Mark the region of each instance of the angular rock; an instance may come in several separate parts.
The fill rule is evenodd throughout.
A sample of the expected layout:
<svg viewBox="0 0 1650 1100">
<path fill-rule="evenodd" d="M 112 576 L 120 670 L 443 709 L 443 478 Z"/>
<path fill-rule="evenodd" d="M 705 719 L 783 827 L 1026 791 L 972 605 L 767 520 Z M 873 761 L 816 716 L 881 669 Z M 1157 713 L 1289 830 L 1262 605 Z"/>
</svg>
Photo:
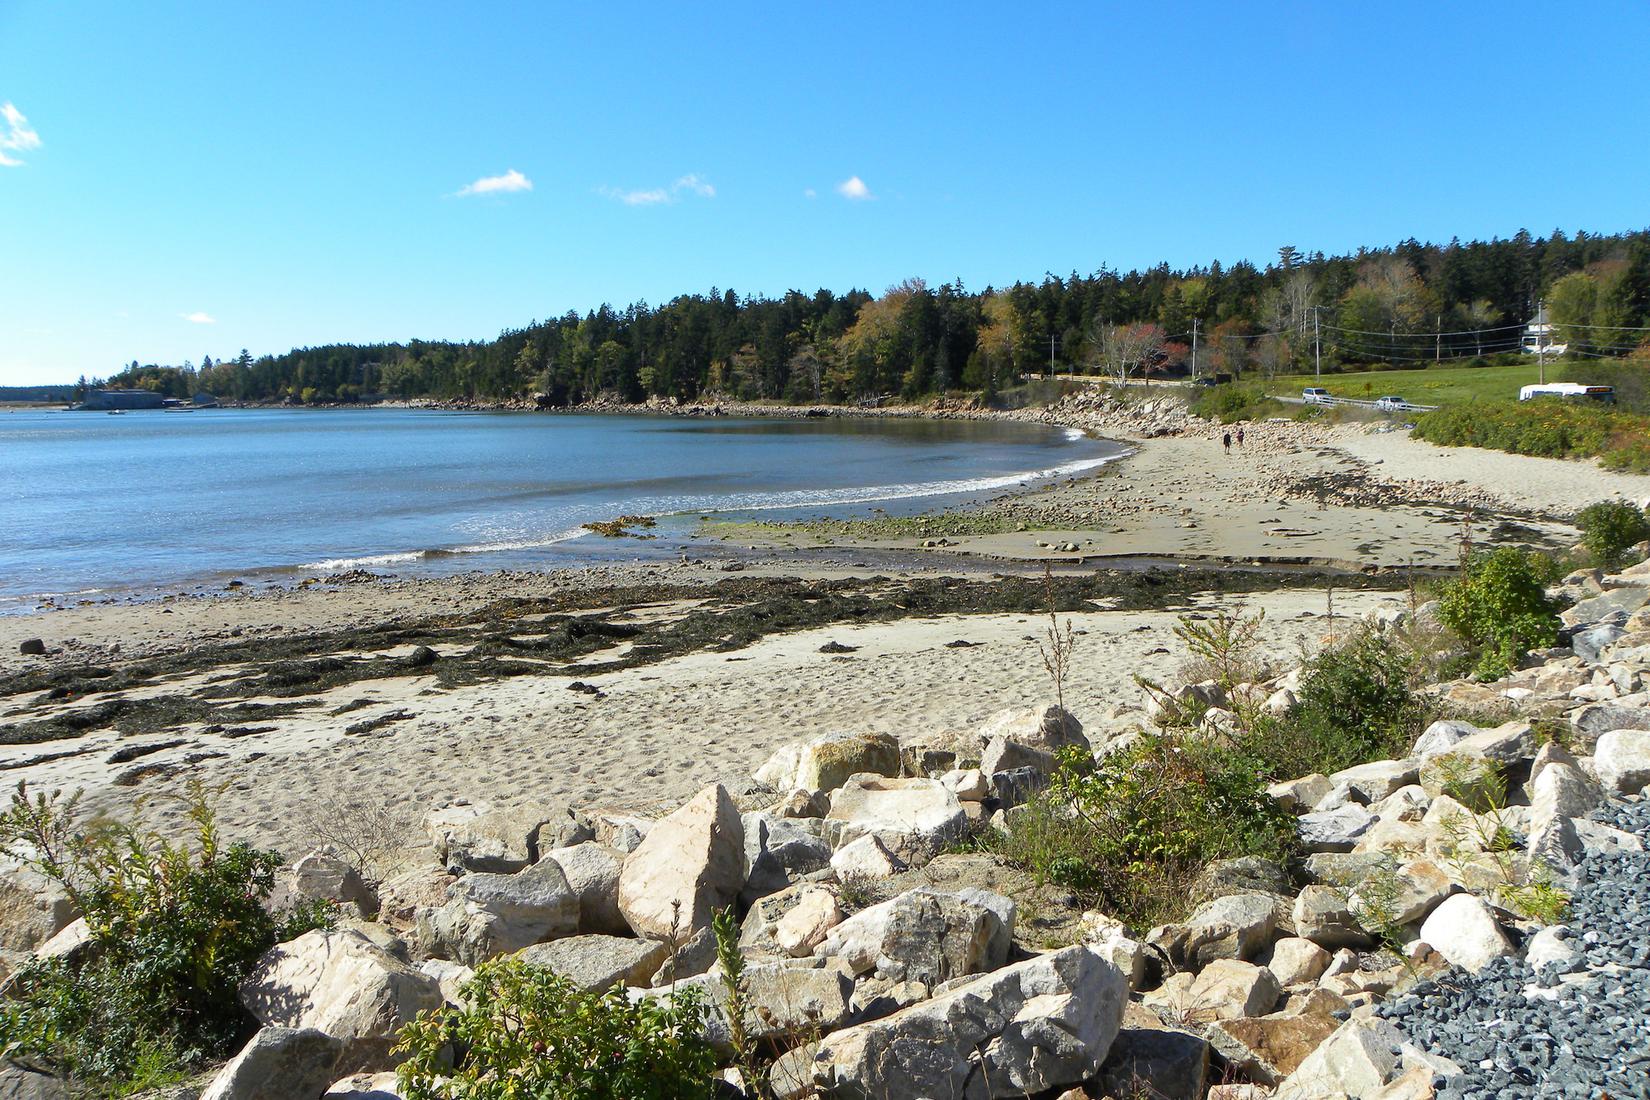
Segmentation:
<svg viewBox="0 0 1650 1100">
<path fill-rule="evenodd" d="M 867 773 L 895 777 L 901 774 L 900 747 L 898 741 L 889 734 L 834 732 L 780 749 L 755 774 L 755 778 L 778 790 L 832 791 L 839 787 L 853 774 Z"/>
<path fill-rule="evenodd" d="M 1266 791 L 1284 810 L 1295 813 L 1304 812 L 1311 809 L 1330 792 L 1334 785 L 1326 776 L 1316 773 L 1307 776 L 1270 785 Z"/>
<path fill-rule="evenodd" d="M 986 774 L 979 767 L 970 769 L 949 771 L 939 776 L 940 782 L 953 792 L 961 802 L 981 802 L 989 796 L 990 788 Z"/>
<path fill-rule="evenodd" d="M 1292 891 L 1292 883 L 1288 871 L 1278 862 L 1253 856 L 1216 860 L 1207 865 L 1194 882 L 1189 892 L 1189 900 L 1194 907 L 1218 898 L 1238 894 L 1259 893 L 1285 895 Z"/>
<path fill-rule="evenodd" d="M 1081 942 L 1096 950 L 1123 973 L 1131 991 L 1139 990 L 1144 983 L 1146 972 L 1146 953 L 1142 944 L 1132 936 L 1122 921 L 1098 912 L 1089 911 L 1081 916 Z"/>
<path fill-rule="evenodd" d="M 802 891 L 795 904 L 773 926 L 773 939 L 780 951 L 793 958 L 807 957 L 844 918 L 836 893 L 824 887 L 814 886 Z"/>
<path fill-rule="evenodd" d="M 838 881 L 845 883 L 853 880 L 876 881 L 888 878 L 907 870 L 906 863 L 891 852 L 876 835 L 866 835 L 845 844 L 831 856 L 830 866 Z"/>
<path fill-rule="evenodd" d="M 901 751 L 902 773 L 907 776 L 921 778 L 936 778 L 951 770 L 979 768 L 984 742 L 975 733 L 955 730 L 942 730 L 918 735 L 903 742 Z"/>
<path fill-rule="evenodd" d="M 1271 894 L 1232 894 L 1201 905 L 1185 923 L 1187 933 L 1184 950 L 1187 961 L 1196 968 L 1201 968 L 1218 959 L 1253 959 L 1262 953 L 1269 944 L 1277 926 L 1279 900 Z"/>
<path fill-rule="evenodd" d="M 51 939 L 75 920 L 76 914 L 67 894 L 58 884 L 36 871 L 7 860 L 0 867 L 0 958 L 18 961 Z"/>
<path fill-rule="evenodd" d="M 424 819 L 424 827 L 441 863 L 453 872 L 474 871 L 511 874 L 538 862 L 541 845 L 544 849 L 575 843 L 589 837 L 566 809 L 553 807 L 498 808 L 487 802 L 462 800 L 433 809 Z"/>
<path fill-rule="evenodd" d="M 799 878 L 830 866 L 833 856 L 831 845 L 807 827 L 794 821 L 757 812 L 744 815 L 742 819 L 746 880 L 740 896 L 746 907 L 757 898 L 782 890 Z"/>
<path fill-rule="evenodd" d="M 1361 807 L 1350 805 L 1338 809 L 1305 814 L 1299 819 L 1298 830 L 1303 845 L 1312 852 L 1349 852 L 1375 821 L 1374 816 Z"/>
<path fill-rule="evenodd" d="M 1620 794 L 1636 794 L 1650 783 L 1650 731 L 1639 729 L 1617 729 L 1603 733 L 1598 739 L 1594 753 L 1594 769 L 1601 783 L 1608 790 Z"/>
<path fill-rule="evenodd" d="M 1309 1015 L 1279 1015 L 1214 1022 L 1207 1031 L 1211 1045 L 1241 1074 L 1269 1085 L 1277 1085 L 1296 1070 L 1340 1025 L 1328 1016 Z"/>
<path fill-rule="evenodd" d="M 1012 935 L 1013 903 L 1006 898 L 982 897 L 983 891 L 944 892 L 921 887 L 860 911 L 832 928 L 814 950 L 816 957 L 843 959 L 855 975 L 873 972 L 880 978 L 921 981 L 930 986 L 1004 965 Z"/>
<path fill-rule="evenodd" d="M 999 712 L 988 719 L 978 732 L 980 742 L 987 745 L 997 736 L 1051 754 L 1067 746 L 1075 746 L 1087 752 L 1091 746 L 1078 719 L 1055 704 L 1031 708 L 1012 708 Z"/>
<path fill-rule="evenodd" d="M 527 870 L 513 875 L 482 873 L 463 875 L 450 889 L 449 900 L 439 909 L 420 910 L 416 919 L 419 944 L 431 957 L 448 958 L 472 966 L 498 955 L 511 953 L 541 941 L 577 933 L 580 917 L 580 902 L 557 861 L 546 858 Z"/>
<path fill-rule="evenodd" d="M 982 755 L 980 770 L 985 776 L 993 776 L 1001 772 L 1008 772 L 1023 768 L 1030 768 L 1042 775 L 1053 774 L 1057 761 L 1053 754 L 998 735 L 989 741 Z"/>
<path fill-rule="evenodd" d="M 750 1039 L 767 1047 L 774 1045 L 787 1046 L 800 1039 L 810 1038 L 838 1029 L 848 1016 L 855 983 L 845 967 L 832 961 L 800 966 L 795 962 L 760 962 L 746 965 L 741 991 L 745 1001 L 744 1026 Z M 698 989 L 708 1010 L 704 1037 L 720 1049 L 731 1048 L 731 1034 L 728 1017 L 728 989 L 719 971 L 678 982 L 674 989 Z M 674 991 L 664 988 L 657 995 L 668 996 Z"/>
<path fill-rule="evenodd" d="M 421 1012 L 440 1007 L 444 1000 L 438 982 L 388 953 L 357 932 L 315 930 L 269 950 L 240 987 L 240 1001 L 265 1027 L 320 1030 L 342 1044 L 328 1069 L 346 1073 L 362 1069 L 381 1069 L 396 1064 L 389 1051 L 397 1043 L 399 1029 Z"/>
<path fill-rule="evenodd" d="M 1282 1084 L 1274 1095 L 1274 1100 L 1317 1100 L 1342 1094 L 1356 1100 L 1371 1096 L 1394 1076 L 1398 1068 L 1402 1036 L 1389 1021 L 1375 1018 L 1355 1018 L 1343 1024 L 1313 1051 Z"/>
<path fill-rule="evenodd" d="M 863 775 L 855 776 L 833 794 L 827 820 L 842 821 L 839 845 L 863 835 L 877 836 L 889 850 L 908 863 L 924 863 L 948 843 L 965 832 L 968 818 L 954 793 L 934 779 L 892 779 Z"/>
<path fill-rule="evenodd" d="M 289 881 L 293 892 L 303 898 L 353 906 L 362 916 L 370 917 L 378 911 L 379 900 L 354 867 L 333 849 L 324 847 L 307 853 L 293 865 Z"/>
<path fill-rule="evenodd" d="M 64 1079 L 43 1071 L 6 1061 L 0 1060 L 0 1100 L 72 1100 L 72 1094 L 68 1082 Z"/>
<path fill-rule="evenodd" d="M 813 891 L 823 890 L 835 896 L 836 890 L 828 885 L 812 883 L 800 883 L 780 892 L 764 897 L 752 905 L 741 925 L 740 947 L 749 956 L 761 955 L 788 956 L 788 952 L 778 944 L 776 937 L 778 925 L 790 911 L 806 900 Z"/>
<path fill-rule="evenodd" d="M 1650 700 L 1640 695 L 1636 704 L 1621 701 L 1597 703 L 1581 707 L 1570 715 L 1572 730 L 1571 744 L 1577 751 L 1591 752 L 1601 736 L 1609 731 L 1626 729 L 1650 731 Z"/>
<path fill-rule="evenodd" d="M 1329 777 L 1333 785 L 1345 784 L 1353 791 L 1358 801 L 1365 805 L 1380 801 L 1399 789 L 1416 782 L 1418 775 L 1418 761 L 1412 760 L 1391 761 L 1387 760 L 1363 764 L 1342 770 Z"/>
<path fill-rule="evenodd" d="M 673 813 L 656 823 L 642 842 L 625 860 L 619 883 L 619 908 L 636 934 L 663 940 L 674 934 L 683 938 L 708 927 L 714 911 L 734 903 L 744 882 L 744 836 L 740 816 L 730 796 L 719 783 L 706 788 Z"/>
<path fill-rule="evenodd" d="M 1330 950 L 1351 946 L 1362 947 L 1374 944 L 1374 939 L 1354 915 L 1345 894 L 1335 887 L 1310 885 L 1303 888 L 1294 903 L 1293 917 L 1297 935 Z"/>
<path fill-rule="evenodd" d="M 985 1100 L 989 1089 L 996 1096 L 1021 1096 L 1074 1084 L 1092 1077 L 1100 1068 L 1119 1029 L 1127 989 L 1122 974 L 1092 950 L 1078 945 L 1006 967 L 880 1020 L 832 1033 L 821 1042 L 815 1061 L 815 1082 L 827 1095 L 867 1100 L 898 1096 Z"/>
<path fill-rule="evenodd" d="M 1194 977 L 1184 972 L 1173 977 L 1179 981 L 1165 982 L 1163 986 L 1145 995 L 1142 1002 L 1181 1024 L 1205 1024 L 1214 1020 L 1264 1015 L 1274 1007 L 1281 993 L 1277 979 L 1268 968 L 1233 959 L 1220 959 L 1211 963 Z"/>
<path fill-rule="evenodd" d="M 322 1094 L 336 1077 L 335 1068 L 344 1044 L 340 1040 L 315 1029 L 296 1030 L 282 1027 L 265 1027 L 254 1036 L 235 1058 L 225 1065 L 201 1096 L 201 1100 L 309 1100 Z"/>
<path fill-rule="evenodd" d="M 588 934 L 625 935 L 631 931 L 618 906 L 618 887 L 623 855 L 592 840 L 571 846 L 551 849 L 545 856 L 560 867 L 579 903 L 578 931 Z"/>
<path fill-rule="evenodd" d="M 1536 773 L 1530 784 L 1531 820 L 1555 816 L 1576 817 L 1587 816 L 1602 803 L 1602 792 L 1578 767 L 1562 762 L 1553 762 Z"/>
<path fill-rule="evenodd" d="M 450 886 L 456 881 L 456 877 L 441 867 L 420 867 L 402 873 L 385 880 L 378 888 L 379 908 L 378 919 L 397 928 L 405 928 L 412 925 L 419 909 L 440 907 L 446 903 Z"/>
<path fill-rule="evenodd" d="M 1438 905 L 1421 926 L 1420 937 L 1453 965 L 1475 973 L 1494 959 L 1514 954 L 1513 948 L 1486 904 L 1474 894 L 1455 894 Z"/>
<path fill-rule="evenodd" d="M 1155 1100 L 1203 1100 L 1209 1075 L 1210 1044 L 1201 1036 L 1180 1029 L 1124 1027 L 1119 1031 L 1101 1068 L 1096 1083 L 1101 1095 L 1120 1097 L 1148 1096 Z"/>
<path fill-rule="evenodd" d="M 1468 722 L 1451 720 L 1438 720 L 1429 725 L 1416 741 L 1412 749 L 1412 754 L 1416 757 L 1424 757 L 1434 755 L 1451 749 L 1463 738 L 1479 732 L 1477 727 Z"/>
<path fill-rule="evenodd" d="M 395 1073 L 386 1072 L 371 1074 L 358 1074 L 334 1082 L 320 1100 L 403 1100 Z"/>
<path fill-rule="evenodd" d="M 1365 927 L 1375 928 L 1384 923 L 1402 926 L 1422 920 L 1454 891 L 1454 885 L 1447 873 L 1427 859 L 1415 859 L 1400 865 L 1390 877 L 1381 873 L 1360 883 L 1349 898 L 1349 907 Z"/>
<path fill-rule="evenodd" d="M 1297 937 L 1287 937 L 1276 941 L 1264 965 L 1271 971 L 1281 986 L 1288 987 L 1304 982 L 1316 981 L 1325 971 L 1329 964 L 1331 957 L 1328 952 L 1308 939 Z"/>
<path fill-rule="evenodd" d="M 1618 620 L 1625 621 L 1630 614 L 1645 606 L 1650 600 L 1650 589 L 1635 586 L 1613 590 L 1593 598 L 1580 601 L 1560 613 L 1560 619 L 1566 627 L 1586 627 L 1596 624 Z"/>
<path fill-rule="evenodd" d="M 527 947 L 516 954 L 528 964 L 548 969 L 566 978 L 585 991 L 602 992 L 614 986 L 643 987 L 669 956 L 669 945 L 653 940 L 586 933 Z"/>
</svg>

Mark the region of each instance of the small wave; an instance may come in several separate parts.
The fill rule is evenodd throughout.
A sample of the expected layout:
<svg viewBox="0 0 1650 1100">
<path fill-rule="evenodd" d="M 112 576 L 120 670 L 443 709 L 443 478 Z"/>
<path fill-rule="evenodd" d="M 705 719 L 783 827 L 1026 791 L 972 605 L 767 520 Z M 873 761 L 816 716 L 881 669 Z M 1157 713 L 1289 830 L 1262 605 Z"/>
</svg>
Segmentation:
<svg viewBox="0 0 1650 1100">
<path fill-rule="evenodd" d="M 385 565 L 415 561 L 427 556 L 428 551 L 415 551 L 381 554 L 347 558 L 335 558 L 300 564 L 297 568 L 305 570 L 345 570 L 377 565 Z"/>
<path fill-rule="evenodd" d="M 546 547 L 579 538 L 591 533 L 582 527 L 567 530 L 546 538 L 531 538 L 461 546 L 445 552 L 452 554 L 467 554 L 516 551 Z"/>
</svg>

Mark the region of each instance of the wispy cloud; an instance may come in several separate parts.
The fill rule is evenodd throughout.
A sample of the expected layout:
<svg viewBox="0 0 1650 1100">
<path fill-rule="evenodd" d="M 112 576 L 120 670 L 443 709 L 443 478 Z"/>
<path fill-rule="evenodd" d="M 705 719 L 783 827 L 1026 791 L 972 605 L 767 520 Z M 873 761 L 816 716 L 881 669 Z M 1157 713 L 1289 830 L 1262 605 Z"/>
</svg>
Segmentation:
<svg viewBox="0 0 1650 1100">
<path fill-rule="evenodd" d="M 27 119 L 12 102 L 0 103 L 0 167 L 20 167 L 26 162 L 7 154 L 27 152 L 40 148 L 42 143 L 38 133 L 31 128 Z"/>
<path fill-rule="evenodd" d="M 215 318 L 203 311 L 196 311 L 194 312 L 178 315 L 183 319 L 194 324 L 216 324 Z"/>
<path fill-rule="evenodd" d="M 865 182 L 859 177 L 855 175 L 837 185 L 836 190 L 843 197 L 853 201 L 860 201 L 871 200 L 875 197 Z"/>
<path fill-rule="evenodd" d="M 817 192 L 812 186 L 804 189 L 803 194 L 805 198 L 812 199 L 817 198 Z"/>
<path fill-rule="evenodd" d="M 714 186 L 698 174 L 688 174 L 680 177 L 669 186 L 643 189 L 622 189 L 605 186 L 598 189 L 598 193 L 609 199 L 631 206 L 646 206 L 676 203 L 683 194 L 705 199 L 715 198 L 717 192 Z"/>
<path fill-rule="evenodd" d="M 533 182 L 521 172 L 512 168 L 501 175 L 480 178 L 465 186 L 456 193 L 459 197 L 470 196 L 506 194 L 533 190 Z"/>
</svg>

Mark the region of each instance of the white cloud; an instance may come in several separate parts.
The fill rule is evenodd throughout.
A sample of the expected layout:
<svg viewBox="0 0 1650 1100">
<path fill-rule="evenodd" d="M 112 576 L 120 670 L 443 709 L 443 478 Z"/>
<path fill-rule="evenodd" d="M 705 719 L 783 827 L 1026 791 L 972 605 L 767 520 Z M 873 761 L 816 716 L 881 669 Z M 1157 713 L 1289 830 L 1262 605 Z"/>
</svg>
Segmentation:
<svg viewBox="0 0 1650 1100">
<path fill-rule="evenodd" d="M 809 199 L 813 199 L 817 197 L 817 192 L 812 186 L 804 189 L 803 196 Z"/>
<path fill-rule="evenodd" d="M 837 185 L 836 189 L 838 193 L 849 200 L 858 201 L 870 200 L 875 197 L 862 179 L 856 175 Z"/>
<path fill-rule="evenodd" d="M 677 203 L 682 194 L 689 194 L 707 200 L 716 197 L 716 188 L 698 174 L 688 174 L 680 177 L 668 187 L 627 190 L 604 186 L 598 189 L 598 193 L 605 197 L 630 206 L 645 206 Z"/>
<path fill-rule="evenodd" d="M 533 182 L 519 171 L 512 168 L 502 175 L 479 178 L 456 192 L 458 196 L 469 196 L 513 193 L 533 190 Z"/>
<path fill-rule="evenodd" d="M 702 198 L 714 198 L 716 194 L 715 187 L 696 174 L 688 174 L 679 178 L 673 186 L 673 191 L 688 191 Z"/>
<path fill-rule="evenodd" d="M 7 155 L 8 151 L 18 153 L 31 151 L 40 148 L 42 144 L 40 137 L 30 126 L 26 117 L 10 101 L 0 103 L 0 120 L 4 121 L 0 128 L 0 166 L 11 167 L 23 166 L 24 162 L 20 159 Z"/>
<path fill-rule="evenodd" d="M 183 319 L 194 324 L 216 324 L 215 318 L 203 311 L 194 311 L 196 312 L 178 315 Z"/>
</svg>

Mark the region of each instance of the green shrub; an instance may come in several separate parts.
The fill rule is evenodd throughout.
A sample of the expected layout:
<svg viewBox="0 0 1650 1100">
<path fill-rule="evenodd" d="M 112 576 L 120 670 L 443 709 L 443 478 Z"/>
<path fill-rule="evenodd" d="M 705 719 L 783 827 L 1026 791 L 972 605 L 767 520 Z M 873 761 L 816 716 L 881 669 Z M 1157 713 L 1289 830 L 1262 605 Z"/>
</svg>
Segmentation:
<svg viewBox="0 0 1650 1100">
<path fill-rule="evenodd" d="M 1428 718 L 1425 706 L 1408 685 L 1412 659 L 1395 644 L 1372 630 L 1357 632 L 1309 662 L 1296 695 L 1298 704 L 1284 717 L 1261 716 L 1239 740 L 1243 748 L 1262 763 L 1264 773 L 1275 780 L 1316 773 L 1329 774 L 1367 761 L 1403 757 Z"/>
<path fill-rule="evenodd" d="M 1236 383 L 1228 383 L 1200 389 L 1189 404 L 1190 411 L 1196 415 L 1230 424 L 1240 420 L 1256 420 L 1275 415 L 1281 415 L 1286 411 L 1283 405 L 1265 394 L 1263 390 Z"/>
<path fill-rule="evenodd" d="M 1210 861 L 1247 855 L 1286 859 L 1295 844 L 1294 821 L 1268 796 L 1254 760 L 1208 740 L 1143 734 L 1135 744 L 1095 762 L 1083 750 L 1063 749 L 1048 791 L 1014 816 L 1002 853 L 1043 879 L 1073 890 L 1088 904 L 1095 904 L 1140 929 L 1184 914 L 1188 884 Z"/>
<path fill-rule="evenodd" d="M 0 1042 L 8 1054 L 38 1059 L 75 1080 L 82 1091 L 117 1094 L 165 1081 L 233 1052 L 257 1026 L 237 1001 L 238 986 L 268 947 L 325 923 L 326 911 L 313 904 L 274 915 L 266 907 L 282 857 L 243 843 L 223 844 L 210 801 L 201 787 L 192 788 L 186 807 L 195 832 L 193 847 L 111 821 L 77 821 L 76 799 L 33 795 L 21 784 L 0 821 L 0 848 L 62 885 L 86 920 L 91 940 L 83 953 L 27 967 L 15 979 L 12 996 L 0 1012 Z"/>
<path fill-rule="evenodd" d="M 1560 458 L 1601 456 L 1602 466 L 1639 473 L 1650 469 L 1650 417 L 1589 403 L 1579 404 L 1553 399 L 1542 399 L 1526 402 L 1477 402 L 1448 405 L 1417 418 L 1414 436 L 1442 445 L 1482 447 L 1529 455 Z"/>
<path fill-rule="evenodd" d="M 642 998 L 632 1004 L 622 987 L 598 993 L 584 991 L 562 976 L 508 957 L 483 963 L 462 990 L 463 1008 L 447 1007 L 425 1013 L 405 1027 L 397 1051 L 407 1057 L 397 1072 L 401 1093 L 409 1100 L 550 1100 L 708 1100 L 716 1094 L 712 1081 L 718 1058 L 702 1036 L 705 1009 L 695 990 L 684 988 L 668 999 Z"/>
<path fill-rule="evenodd" d="M 1582 544 L 1596 565 L 1609 569 L 1621 564 L 1631 546 L 1650 538 L 1650 520 L 1642 510 L 1624 501 L 1603 501 L 1587 506 L 1577 515 L 1576 523 L 1582 534 Z"/>
<path fill-rule="evenodd" d="M 1551 559 L 1514 547 L 1504 547 L 1469 559 L 1460 577 L 1446 584 L 1439 598 L 1439 619 L 1478 651 L 1474 674 L 1485 680 L 1495 680 L 1514 670 L 1527 650 L 1555 645 L 1560 624 L 1555 606 L 1543 590 L 1554 569 Z"/>
</svg>

